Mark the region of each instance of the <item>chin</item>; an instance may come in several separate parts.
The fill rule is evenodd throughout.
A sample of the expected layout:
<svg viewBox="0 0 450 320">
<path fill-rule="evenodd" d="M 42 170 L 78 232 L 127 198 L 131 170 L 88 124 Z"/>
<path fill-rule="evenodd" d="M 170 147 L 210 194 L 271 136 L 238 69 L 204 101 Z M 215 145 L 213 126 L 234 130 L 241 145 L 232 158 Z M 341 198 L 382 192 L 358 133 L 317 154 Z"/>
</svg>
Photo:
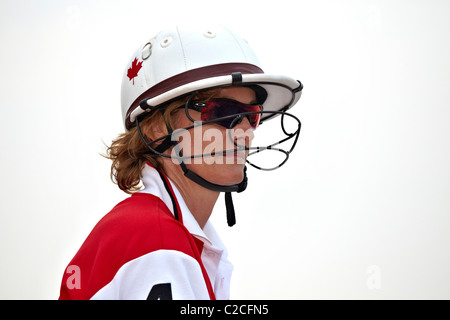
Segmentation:
<svg viewBox="0 0 450 320">
<path fill-rule="evenodd" d="M 187 164 L 187 168 L 195 173 L 207 181 L 214 184 L 225 186 L 229 186 L 241 183 L 244 178 L 245 161 L 240 161 L 244 163 L 236 163 L 236 158 L 234 163 L 227 163 L 225 157 L 222 163 L 216 163 L 212 161 L 208 161 L 197 164 Z"/>
<path fill-rule="evenodd" d="M 236 164 L 230 165 L 222 164 L 224 165 L 217 165 L 213 173 L 207 177 L 203 177 L 207 180 L 213 183 L 220 185 L 224 185 L 228 186 L 230 185 L 239 184 L 244 178 L 244 165 L 240 165 Z"/>
<path fill-rule="evenodd" d="M 240 183 L 244 178 L 244 164 L 216 164 L 214 165 L 209 165 L 202 168 L 197 168 L 202 170 L 195 170 L 195 168 L 192 168 L 194 172 L 195 172 L 199 175 L 204 179 L 212 183 L 224 186 L 229 186 Z"/>
</svg>

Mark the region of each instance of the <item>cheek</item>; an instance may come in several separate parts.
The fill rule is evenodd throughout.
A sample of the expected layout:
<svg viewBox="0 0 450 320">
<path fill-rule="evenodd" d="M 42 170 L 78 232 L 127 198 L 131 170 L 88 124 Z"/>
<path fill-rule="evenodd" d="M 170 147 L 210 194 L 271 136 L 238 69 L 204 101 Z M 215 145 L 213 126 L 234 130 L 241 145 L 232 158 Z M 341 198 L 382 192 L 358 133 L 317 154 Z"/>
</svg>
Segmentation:
<svg viewBox="0 0 450 320">
<path fill-rule="evenodd" d="M 176 111 L 176 112 L 172 117 L 173 130 L 177 129 L 181 129 L 192 126 L 195 124 L 187 117 L 185 109 L 180 109 Z M 200 112 L 195 111 L 191 110 L 188 110 L 189 114 L 190 117 L 195 121 L 201 121 L 201 116 Z"/>
<path fill-rule="evenodd" d="M 184 110 L 178 110 L 172 117 L 172 126 L 173 126 L 172 130 L 180 129 L 183 128 L 187 127 L 187 122 L 189 121 L 186 116 L 184 112 Z"/>
</svg>

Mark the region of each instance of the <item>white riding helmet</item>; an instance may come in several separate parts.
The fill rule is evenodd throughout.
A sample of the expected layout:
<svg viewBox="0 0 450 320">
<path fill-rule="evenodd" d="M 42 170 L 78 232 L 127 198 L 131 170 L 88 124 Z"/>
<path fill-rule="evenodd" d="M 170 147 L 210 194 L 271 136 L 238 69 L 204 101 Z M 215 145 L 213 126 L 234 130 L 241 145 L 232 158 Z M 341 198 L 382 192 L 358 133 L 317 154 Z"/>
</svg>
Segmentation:
<svg viewBox="0 0 450 320">
<path fill-rule="evenodd" d="M 223 27 L 206 28 L 202 29 L 178 26 L 161 32 L 138 48 L 126 67 L 122 82 L 121 101 L 123 120 L 127 130 L 133 127 L 136 117 L 152 107 L 158 106 L 198 90 L 234 85 L 242 86 L 247 85 L 264 89 L 262 106 L 264 111 L 285 111 L 293 106 L 299 100 L 303 86 L 300 82 L 286 76 L 264 74 L 257 58 L 246 41 L 231 31 Z M 265 120 L 277 114 L 262 114 L 261 122 Z"/>
</svg>

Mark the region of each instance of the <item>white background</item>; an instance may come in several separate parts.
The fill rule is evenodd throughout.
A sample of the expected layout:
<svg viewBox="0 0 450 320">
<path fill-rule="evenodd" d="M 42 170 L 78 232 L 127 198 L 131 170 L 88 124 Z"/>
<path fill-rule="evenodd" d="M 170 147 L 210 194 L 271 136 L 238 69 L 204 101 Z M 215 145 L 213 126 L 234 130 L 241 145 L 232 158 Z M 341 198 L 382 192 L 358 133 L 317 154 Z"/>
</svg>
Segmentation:
<svg viewBox="0 0 450 320">
<path fill-rule="evenodd" d="M 228 248 L 235 268 L 232 284 L 232 299 L 450 299 L 450 0 L 251 1 L 0 1 L 0 108 L 1 151 L 0 162 L 0 299 L 57 299 L 64 269 L 96 222 L 125 196 L 109 179 L 110 162 L 99 155 L 115 136 L 123 130 L 120 109 L 120 84 L 127 62 L 137 47 L 168 25 L 191 22 L 226 25 L 247 39 L 259 57 L 266 72 L 284 74 L 300 79 L 305 85 L 302 98 L 292 112 L 302 119 L 303 127 L 298 146 L 285 166 L 274 172 L 261 172 L 250 168 L 248 190 L 234 197 L 238 224 L 231 229 L 226 226 L 223 199 L 218 202 L 212 219 Z"/>
</svg>

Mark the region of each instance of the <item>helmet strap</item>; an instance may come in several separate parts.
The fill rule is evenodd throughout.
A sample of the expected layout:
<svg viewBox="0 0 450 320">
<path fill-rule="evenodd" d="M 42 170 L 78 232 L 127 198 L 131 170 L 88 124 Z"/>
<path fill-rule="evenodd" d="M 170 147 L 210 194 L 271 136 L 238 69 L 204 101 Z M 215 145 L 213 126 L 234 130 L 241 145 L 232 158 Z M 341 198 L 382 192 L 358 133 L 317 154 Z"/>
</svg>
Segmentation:
<svg viewBox="0 0 450 320">
<path fill-rule="evenodd" d="M 240 193 L 246 189 L 248 180 L 246 170 L 247 172 L 247 166 L 244 167 L 244 178 L 240 183 L 233 185 L 228 186 L 215 184 L 208 181 L 192 171 L 188 169 L 184 161 L 181 161 L 180 165 L 186 177 L 196 183 L 210 190 L 222 192 L 225 192 L 225 197 L 226 213 L 228 226 L 232 227 L 236 222 L 234 206 L 232 198 L 231 192 L 236 192 Z M 174 146 L 177 147 L 177 144 Z"/>
</svg>

